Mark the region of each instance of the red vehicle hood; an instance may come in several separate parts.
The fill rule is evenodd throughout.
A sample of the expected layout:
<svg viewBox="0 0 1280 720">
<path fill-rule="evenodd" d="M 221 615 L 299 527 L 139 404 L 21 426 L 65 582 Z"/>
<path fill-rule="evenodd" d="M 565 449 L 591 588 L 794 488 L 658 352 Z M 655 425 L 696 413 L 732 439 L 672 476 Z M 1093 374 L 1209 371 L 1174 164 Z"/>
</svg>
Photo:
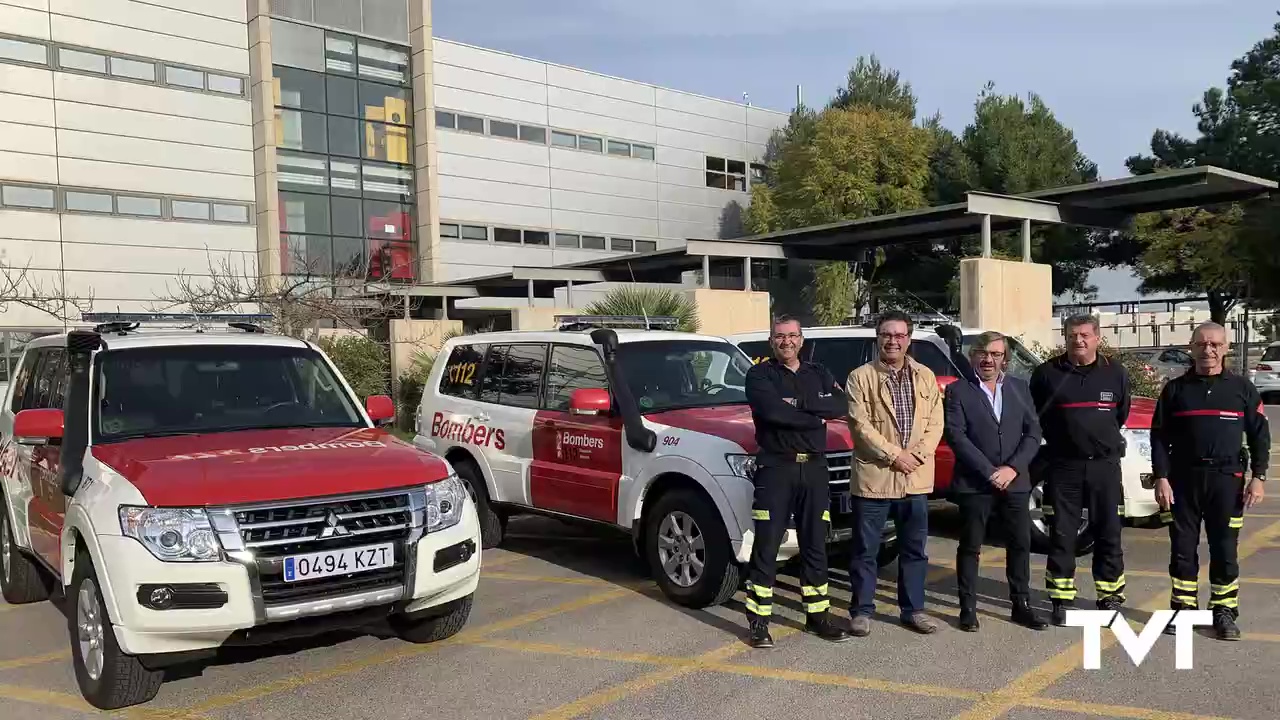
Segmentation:
<svg viewBox="0 0 1280 720">
<path fill-rule="evenodd" d="M 1156 401 L 1150 398 L 1140 397 L 1132 397 L 1130 405 L 1130 411 L 1125 423 L 1125 427 L 1131 429 L 1151 429 Z"/>
<path fill-rule="evenodd" d="M 130 481 L 152 506 L 197 506 L 267 502 L 317 496 L 379 491 L 440 480 L 449 475 L 449 467 L 442 459 L 425 452 L 379 428 L 310 428 L 258 430 L 189 436 L 147 438 L 93 446 L 91 455 Z"/>
<path fill-rule="evenodd" d="M 755 453 L 758 448 L 755 437 L 755 429 L 750 408 L 746 404 L 682 409 L 650 414 L 645 417 L 654 422 L 722 438 L 740 445 L 746 453 Z M 851 434 L 844 419 L 827 422 L 827 451 L 848 450 L 852 448 Z"/>
</svg>

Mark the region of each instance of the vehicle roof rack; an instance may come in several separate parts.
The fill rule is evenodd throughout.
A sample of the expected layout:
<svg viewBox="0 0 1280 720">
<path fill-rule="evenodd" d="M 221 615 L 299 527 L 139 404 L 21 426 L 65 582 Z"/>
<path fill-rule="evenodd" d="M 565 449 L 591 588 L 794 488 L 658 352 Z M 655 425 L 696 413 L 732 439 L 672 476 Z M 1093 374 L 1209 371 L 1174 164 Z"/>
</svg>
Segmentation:
<svg viewBox="0 0 1280 720">
<path fill-rule="evenodd" d="M 142 324 L 173 325 L 184 327 L 194 327 L 197 332 L 204 332 L 209 325 L 219 324 L 252 333 L 265 333 L 261 323 L 269 322 L 274 317 L 269 314 L 223 313 L 132 313 L 110 312 L 89 312 L 82 315 L 84 321 L 95 323 L 94 330 L 101 334 L 125 334 L 139 328 Z"/>
<path fill-rule="evenodd" d="M 667 316 L 615 315 L 558 315 L 554 318 L 558 325 L 558 331 L 578 331 L 602 328 L 656 330 L 676 330 L 679 326 L 678 318 Z"/>
</svg>

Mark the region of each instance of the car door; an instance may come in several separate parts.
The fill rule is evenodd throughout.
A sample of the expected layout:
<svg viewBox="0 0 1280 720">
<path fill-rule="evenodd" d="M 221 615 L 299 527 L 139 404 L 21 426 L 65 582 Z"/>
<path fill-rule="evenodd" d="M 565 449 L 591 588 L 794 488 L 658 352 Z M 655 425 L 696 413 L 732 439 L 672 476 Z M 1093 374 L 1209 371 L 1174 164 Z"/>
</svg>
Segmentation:
<svg viewBox="0 0 1280 720">
<path fill-rule="evenodd" d="M 500 501 L 534 505 L 529 490 L 529 472 L 533 459 L 533 431 L 541 401 L 543 377 L 548 349 L 548 343 L 510 343 L 493 345 L 488 348 L 480 378 L 475 421 L 501 433 L 502 442 L 486 446 L 482 451 L 490 468 Z"/>
<path fill-rule="evenodd" d="M 534 455 L 530 486 L 533 503 L 536 507 L 611 523 L 618 523 L 618 503 L 623 470 L 623 423 L 619 413 L 612 411 L 607 415 L 575 415 L 570 412 L 570 400 L 575 389 L 609 389 L 602 358 L 594 347 L 577 345 L 553 344 L 547 366 L 544 400 L 534 426 Z"/>
<path fill-rule="evenodd" d="M 60 538 L 66 511 L 66 499 L 62 492 L 59 477 L 61 440 L 53 440 L 48 445 L 18 446 L 17 462 L 27 468 L 32 494 L 28 509 L 28 521 L 32 550 L 51 567 L 60 567 L 61 547 Z M 64 348 L 51 347 L 38 349 L 31 376 L 21 400 L 20 410 L 43 408 L 62 409 L 66 387 L 66 353 Z"/>
</svg>

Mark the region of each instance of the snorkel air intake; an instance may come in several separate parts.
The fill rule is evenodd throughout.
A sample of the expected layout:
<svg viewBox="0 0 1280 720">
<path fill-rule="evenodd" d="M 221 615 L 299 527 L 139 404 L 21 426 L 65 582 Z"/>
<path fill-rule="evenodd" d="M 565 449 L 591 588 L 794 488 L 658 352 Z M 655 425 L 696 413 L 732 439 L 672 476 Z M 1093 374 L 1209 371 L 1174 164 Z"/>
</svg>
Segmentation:
<svg viewBox="0 0 1280 720">
<path fill-rule="evenodd" d="M 61 488 L 64 495 L 73 497 L 83 481 L 83 461 L 88 442 L 89 428 L 90 380 L 92 354 L 101 347 L 101 335 L 92 331 L 71 331 L 67 337 L 67 366 L 68 380 L 64 403 L 64 433 L 60 450 Z"/>
<path fill-rule="evenodd" d="M 592 331 L 590 335 L 592 341 L 603 349 L 606 370 L 610 386 L 617 401 L 624 425 L 624 434 L 629 445 L 642 452 L 652 452 L 656 446 L 656 433 L 644 426 L 637 404 L 619 370 L 616 358 L 618 339 L 615 331 L 606 327 Z"/>
</svg>

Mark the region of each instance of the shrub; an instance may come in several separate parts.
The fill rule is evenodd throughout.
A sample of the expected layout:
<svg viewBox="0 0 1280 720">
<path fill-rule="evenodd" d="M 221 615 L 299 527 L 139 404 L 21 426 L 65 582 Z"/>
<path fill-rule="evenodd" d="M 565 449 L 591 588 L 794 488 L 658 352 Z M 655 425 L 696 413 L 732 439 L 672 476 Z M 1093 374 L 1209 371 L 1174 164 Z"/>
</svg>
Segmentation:
<svg viewBox="0 0 1280 720">
<path fill-rule="evenodd" d="M 1104 338 L 1099 345 L 1099 353 L 1110 359 L 1119 361 L 1127 370 L 1130 381 L 1130 397 L 1158 398 L 1162 386 L 1157 373 L 1142 360 L 1109 345 Z M 1031 349 L 1044 360 L 1065 353 L 1065 346 L 1060 344 L 1051 348 L 1032 342 Z"/>
<path fill-rule="evenodd" d="M 678 320 L 678 330 L 686 332 L 697 332 L 700 326 L 696 304 L 681 292 L 668 289 L 638 286 L 625 286 L 608 292 L 604 298 L 588 305 L 582 312 L 589 315 L 672 317 Z"/>
<path fill-rule="evenodd" d="M 382 345 L 366 337 L 357 335 L 321 337 L 316 343 L 331 359 L 361 400 L 373 395 L 388 394 L 390 361 L 387 349 Z"/>
</svg>

